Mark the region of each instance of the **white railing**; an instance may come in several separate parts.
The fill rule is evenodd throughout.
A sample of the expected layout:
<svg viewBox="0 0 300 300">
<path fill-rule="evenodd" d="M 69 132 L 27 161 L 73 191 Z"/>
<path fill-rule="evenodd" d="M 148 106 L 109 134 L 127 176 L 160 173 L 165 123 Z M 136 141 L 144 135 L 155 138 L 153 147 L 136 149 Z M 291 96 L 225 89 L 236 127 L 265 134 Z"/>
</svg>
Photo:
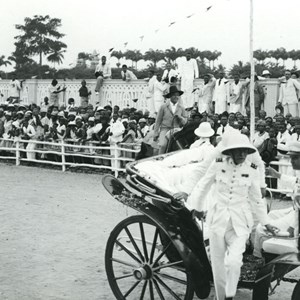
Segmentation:
<svg viewBox="0 0 300 300">
<path fill-rule="evenodd" d="M 100 104 L 104 106 L 108 104 L 113 105 L 118 105 L 122 109 L 128 106 L 143 110 L 149 109 L 149 104 L 146 97 L 147 91 L 147 82 L 144 80 L 135 80 L 128 82 L 120 80 L 109 79 L 111 80 L 105 80 L 99 97 L 95 92 L 95 80 L 86 80 L 88 89 L 92 92 L 90 99 L 90 103 L 94 104 L 100 100 Z M 52 80 L 45 80 L 29 79 L 23 82 L 23 87 L 20 93 L 20 99 L 26 104 L 35 103 L 40 105 L 45 96 L 49 96 L 48 89 Z M 264 87 L 266 95 L 264 107 L 268 115 L 273 116 L 275 113 L 275 107 L 279 94 L 279 83 L 277 79 L 268 79 L 259 83 Z M 81 80 L 77 79 L 75 80 L 58 80 L 58 85 L 62 87 L 67 87 L 66 91 L 59 94 L 59 100 L 61 105 L 66 105 L 68 98 L 74 98 L 77 106 L 80 104 L 79 91 L 81 84 Z M 10 80 L 0 80 L 0 92 L 3 96 L 0 99 L 0 103 L 5 101 L 9 96 L 10 84 Z M 203 80 L 197 78 L 194 82 L 194 86 L 197 87 L 203 84 Z M 138 102 L 133 102 L 132 99 L 138 99 Z"/>
<path fill-rule="evenodd" d="M 97 142 L 89 142 L 90 145 L 82 145 L 70 144 L 72 141 L 49 142 L 33 140 L 23 140 L 18 138 L 12 139 L 8 139 L 0 138 L 0 152 L 4 152 L 8 155 L 0 155 L 0 159 L 11 160 L 15 160 L 17 167 L 23 161 L 61 166 L 62 171 L 66 171 L 66 166 L 75 167 L 88 167 L 98 169 L 107 169 L 113 171 L 116 177 L 120 171 L 125 172 L 125 167 L 121 165 L 123 161 L 124 166 L 126 162 L 134 161 L 134 158 L 126 157 L 126 155 L 135 156 L 140 151 L 140 147 L 138 144 L 126 143 L 120 143 L 115 145 L 103 144 L 99 146 L 94 144 L 100 144 Z M 86 162 L 80 162 L 75 158 L 98 160 L 102 160 L 106 162 L 106 164 L 94 164 Z M 40 159 L 32 158 L 27 158 L 33 153 L 40 154 Z M 35 145 L 35 149 L 26 149 L 28 144 Z M 49 154 L 56 156 L 56 160 L 49 160 Z M 24 156 L 20 153 L 25 153 L 26 158 Z M 47 157 L 48 154 L 48 160 L 42 159 Z"/>
</svg>

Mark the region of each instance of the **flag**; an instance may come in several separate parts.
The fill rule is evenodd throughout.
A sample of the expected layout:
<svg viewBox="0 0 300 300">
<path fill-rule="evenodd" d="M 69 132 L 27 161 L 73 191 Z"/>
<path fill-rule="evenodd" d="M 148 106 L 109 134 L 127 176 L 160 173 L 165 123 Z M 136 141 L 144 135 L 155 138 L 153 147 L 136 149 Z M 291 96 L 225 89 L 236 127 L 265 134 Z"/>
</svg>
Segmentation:
<svg viewBox="0 0 300 300">
<path fill-rule="evenodd" d="M 190 18 L 196 14 L 192 14 L 188 16 L 185 18 Z"/>
<path fill-rule="evenodd" d="M 136 99 L 132 99 L 133 102 L 137 102 L 138 101 L 137 97 Z"/>
<path fill-rule="evenodd" d="M 125 42 L 124 45 L 124 47 L 127 47 L 128 43 L 129 42 Z"/>
<path fill-rule="evenodd" d="M 211 6 L 210 6 L 206 8 L 206 11 L 208 11 L 213 7 Z"/>
<path fill-rule="evenodd" d="M 115 49 L 113 48 L 111 48 L 110 47 L 109 52 L 111 52 Z"/>
<path fill-rule="evenodd" d="M 170 27 L 176 23 L 177 22 L 171 22 L 168 27 Z"/>
<path fill-rule="evenodd" d="M 143 35 L 139 37 L 141 41 L 142 42 L 144 38 L 144 35 Z"/>
<path fill-rule="evenodd" d="M 160 30 L 158 29 L 156 29 L 155 32 L 156 33 Z"/>
</svg>

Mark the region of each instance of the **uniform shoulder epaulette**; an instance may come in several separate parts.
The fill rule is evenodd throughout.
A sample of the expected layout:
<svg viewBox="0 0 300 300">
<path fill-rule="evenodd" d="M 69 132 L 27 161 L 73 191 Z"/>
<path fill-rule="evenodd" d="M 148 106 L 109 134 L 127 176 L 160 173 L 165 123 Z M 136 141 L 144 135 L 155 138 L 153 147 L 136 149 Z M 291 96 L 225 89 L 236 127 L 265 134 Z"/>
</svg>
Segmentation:
<svg viewBox="0 0 300 300">
<path fill-rule="evenodd" d="M 223 162 L 223 159 L 221 158 L 216 158 L 216 162 Z"/>
<path fill-rule="evenodd" d="M 251 167 L 255 169 L 257 169 L 257 165 L 253 163 L 251 163 Z"/>
</svg>

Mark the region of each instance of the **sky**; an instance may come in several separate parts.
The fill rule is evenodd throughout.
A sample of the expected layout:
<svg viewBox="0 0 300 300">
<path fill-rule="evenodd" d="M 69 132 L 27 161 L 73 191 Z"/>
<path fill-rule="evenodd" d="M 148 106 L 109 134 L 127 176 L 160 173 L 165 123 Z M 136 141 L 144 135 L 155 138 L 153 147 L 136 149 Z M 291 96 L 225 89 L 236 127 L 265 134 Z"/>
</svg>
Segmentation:
<svg viewBox="0 0 300 300">
<path fill-rule="evenodd" d="M 62 20 L 60 31 L 65 34 L 63 40 L 68 46 L 64 61 L 63 66 L 68 67 L 76 62 L 78 52 L 92 52 L 96 50 L 102 55 L 108 55 L 108 49 L 113 47 L 117 50 L 125 51 L 124 43 L 128 42 L 127 49 L 137 49 L 143 52 L 150 48 L 159 49 L 165 49 L 171 46 L 184 48 L 195 47 L 201 50 L 217 50 L 223 52 L 218 62 L 223 64 L 228 69 L 239 60 L 245 62 L 249 60 L 249 22 L 250 0 L 153 0 L 149 1 L 141 0 L 87 0 L 83 1 L 73 0 L 28 0 L 24 1 L 16 0 L 10 0 L 1 2 L 0 34 L 1 38 L 0 55 L 9 56 L 14 49 L 14 36 L 19 34 L 14 25 L 23 24 L 24 18 L 47 14 Z M 299 37 L 300 29 L 299 14 L 300 0 L 254 0 L 254 49 L 275 49 L 284 46 L 287 50 L 300 49 Z M 171 22 L 176 22 L 173 26 L 168 26 Z M 190 14 L 195 14 L 190 18 L 186 18 Z M 144 36 L 143 42 L 139 37 Z M 208 11 L 206 9 L 212 6 Z"/>
</svg>

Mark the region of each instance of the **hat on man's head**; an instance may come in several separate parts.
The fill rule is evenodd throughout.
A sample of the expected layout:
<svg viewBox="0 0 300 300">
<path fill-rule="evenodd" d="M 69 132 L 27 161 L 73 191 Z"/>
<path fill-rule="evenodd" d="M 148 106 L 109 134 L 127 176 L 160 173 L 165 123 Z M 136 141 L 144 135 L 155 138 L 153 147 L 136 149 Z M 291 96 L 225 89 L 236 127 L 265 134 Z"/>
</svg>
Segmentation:
<svg viewBox="0 0 300 300">
<path fill-rule="evenodd" d="M 61 112 L 58 112 L 57 116 L 60 117 L 65 117 L 65 115 L 63 111 L 59 111 Z"/>
<path fill-rule="evenodd" d="M 5 111 L 5 115 L 10 116 L 12 116 L 12 113 L 9 111 Z"/>
<path fill-rule="evenodd" d="M 100 106 L 99 105 L 96 109 L 96 111 L 106 110 L 103 108 L 105 107 Z"/>
<path fill-rule="evenodd" d="M 76 125 L 75 121 L 72 121 L 68 122 L 67 126 L 76 126 Z"/>
<path fill-rule="evenodd" d="M 227 135 L 226 134 L 226 138 L 223 138 L 222 141 L 223 148 L 221 152 L 225 155 L 230 155 L 230 153 L 232 150 L 239 149 L 247 149 L 249 154 L 256 152 L 256 148 L 251 144 L 247 136 L 243 134 L 239 133 L 233 133 L 235 134 Z"/>
<path fill-rule="evenodd" d="M 195 129 L 194 133 L 199 137 L 210 137 L 214 135 L 215 133 L 211 126 L 212 125 L 208 122 L 204 122 L 200 123 L 199 127 Z"/>
<path fill-rule="evenodd" d="M 147 123 L 146 119 L 145 118 L 141 118 L 140 120 L 139 118 L 139 123 Z"/>
<path fill-rule="evenodd" d="M 95 120 L 95 118 L 94 117 L 90 117 L 89 116 L 88 121 L 90 121 L 94 122 Z"/>
<path fill-rule="evenodd" d="M 267 75 L 271 75 L 271 73 L 267 70 L 263 70 L 262 75 L 262 76 Z"/>
<path fill-rule="evenodd" d="M 298 141 L 294 141 L 292 142 L 291 142 L 287 145 L 289 150 L 290 151 L 286 154 L 291 155 L 299 155 L 300 157 L 300 142 Z"/>
<path fill-rule="evenodd" d="M 21 109 L 21 111 L 17 111 L 16 115 L 17 114 L 25 115 L 24 114 L 24 113 Z"/>
<path fill-rule="evenodd" d="M 180 90 L 178 90 L 176 86 L 171 86 L 169 90 L 169 93 L 164 96 L 167 98 L 169 98 L 176 93 L 179 93 L 180 97 L 184 92 Z"/>
<path fill-rule="evenodd" d="M 257 123 L 257 125 L 266 126 L 266 122 L 263 120 L 258 120 Z"/>
</svg>

